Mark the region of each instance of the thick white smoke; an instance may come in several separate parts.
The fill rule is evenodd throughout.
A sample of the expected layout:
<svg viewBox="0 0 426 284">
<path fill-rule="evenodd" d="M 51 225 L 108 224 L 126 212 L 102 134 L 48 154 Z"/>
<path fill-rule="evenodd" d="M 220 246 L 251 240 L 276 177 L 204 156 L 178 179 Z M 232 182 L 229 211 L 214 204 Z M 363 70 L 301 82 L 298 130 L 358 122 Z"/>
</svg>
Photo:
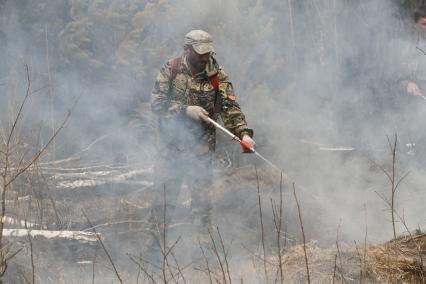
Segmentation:
<svg viewBox="0 0 426 284">
<path fill-rule="evenodd" d="M 56 146 L 56 158 L 65 158 L 84 149 L 97 140 L 85 157 L 88 161 L 123 161 L 151 166 L 156 154 L 154 133 L 155 119 L 150 112 L 149 101 L 155 75 L 166 60 L 182 53 L 183 36 L 191 29 L 204 29 L 213 35 L 217 59 L 229 75 L 249 124 L 254 130 L 259 151 L 281 168 L 290 179 L 284 185 L 284 207 L 286 227 L 290 235 L 299 236 L 298 219 L 291 193 L 293 180 L 299 192 L 308 237 L 329 244 L 335 241 L 337 225 L 341 223 L 342 239 L 348 242 L 363 240 L 367 221 L 369 241 L 373 242 L 387 240 L 393 236 L 386 204 L 380 199 L 377 193 L 389 196 L 390 184 L 378 165 L 389 170 L 390 158 L 387 136 L 393 141 L 394 133 L 398 132 L 397 177 L 410 173 L 397 190 L 396 210 L 404 215 L 410 230 L 426 226 L 424 182 L 424 138 L 425 102 L 406 93 L 399 82 L 406 76 L 402 67 L 408 59 L 403 51 L 412 47 L 413 30 L 410 15 L 398 1 L 380 0 L 350 1 L 325 0 L 287 1 L 270 0 L 210 1 L 183 0 L 179 1 L 151 1 L 123 0 L 117 1 L 40 0 L 36 1 L 4 1 L 0 3 L 0 115 L 3 126 L 25 91 L 24 62 L 31 66 L 35 89 L 41 89 L 31 98 L 31 106 L 26 112 L 28 123 L 37 121 L 47 137 L 53 124 L 57 126 L 67 109 L 78 99 L 68 126 L 63 130 Z M 214 218 L 227 240 L 239 240 L 232 248 L 234 259 L 239 259 L 241 244 L 259 245 L 259 226 L 254 162 L 259 167 L 266 226 L 273 230 L 269 198 L 278 199 L 279 174 L 254 157 L 242 156 L 238 147 L 219 135 L 218 157 L 230 155 L 234 169 L 219 169 L 213 189 Z M 119 256 L 122 243 L 113 241 L 114 252 Z M 405 229 L 398 223 L 398 233 Z M 145 199 L 142 190 L 137 198 Z"/>
</svg>

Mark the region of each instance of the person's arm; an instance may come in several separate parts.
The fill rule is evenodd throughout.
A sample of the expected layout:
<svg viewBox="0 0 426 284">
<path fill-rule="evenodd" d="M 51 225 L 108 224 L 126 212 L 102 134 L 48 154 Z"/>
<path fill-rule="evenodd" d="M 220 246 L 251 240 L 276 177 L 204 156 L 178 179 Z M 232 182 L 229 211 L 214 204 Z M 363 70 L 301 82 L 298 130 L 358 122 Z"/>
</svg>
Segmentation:
<svg viewBox="0 0 426 284">
<path fill-rule="evenodd" d="M 221 69 L 219 71 L 219 80 L 220 82 L 219 87 L 221 91 L 222 95 L 222 102 L 221 117 L 225 127 L 230 131 L 241 139 L 246 135 L 253 138 L 253 130 L 248 127 L 246 121 L 245 116 L 236 100 L 236 96 L 232 85 L 226 73 Z"/>
</svg>

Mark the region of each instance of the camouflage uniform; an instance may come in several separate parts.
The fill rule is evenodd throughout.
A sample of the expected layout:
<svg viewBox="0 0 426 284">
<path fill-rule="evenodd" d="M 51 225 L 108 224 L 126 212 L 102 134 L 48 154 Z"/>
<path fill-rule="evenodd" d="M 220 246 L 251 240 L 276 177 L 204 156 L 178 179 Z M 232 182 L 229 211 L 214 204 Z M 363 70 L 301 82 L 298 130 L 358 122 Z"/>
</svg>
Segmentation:
<svg viewBox="0 0 426 284">
<path fill-rule="evenodd" d="M 193 76 L 189 69 L 186 55 L 180 58 L 174 60 L 178 61 L 177 68 L 172 64 L 173 60 L 168 61 L 162 68 L 157 76 L 151 99 L 152 111 L 159 117 L 159 152 L 155 167 L 156 176 L 155 187 L 162 189 L 165 184 L 171 203 L 177 198 L 183 179 L 186 178 L 192 197 L 192 214 L 206 216 L 210 206 L 208 200 L 208 189 L 212 181 L 211 171 L 212 154 L 215 148 L 215 129 L 213 125 L 200 121 L 193 120 L 185 115 L 186 106 L 194 105 L 203 107 L 212 117 L 214 106 L 215 90 L 209 79 L 218 73 L 221 102 L 220 116 L 226 128 L 240 137 L 246 134 L 253 136 L 253 131 L 247 127 L 245 117 L 236 101 L 233 87 L 226 74 L 213 57 L 211 57 L 205 71 Z"/>
<path fill-rule="evenodd" d="M 194 76 L 192 76 L 187 64 L 186 56 L 178 59 L 181 61 L 174 79 L 171 85 L 173 90 L 169 90 L 170 85 L 169 80 L 172 76 L 172 71 L 171 60 L 166 63 L 162 68 L 156 79 L 155 85 L 152 95 L 152 111 L 160 117 L 160 127 L 164 127 L 168 124 L 178 121 L 182 127 L 196 138 L 198 144 L 195 153 L 200 154 L 206 153 L 209 151 L 214 151 L 215 145 L 215 129 L 213 125 L 192 120 L 185 116 L 185 107 L 191 105 L 197 105 L 202 107 L 211 114 L 213 113 L 215 92 L 209 78 L 218 73 L 220 83 L 219 87 L 221 94 L 222 106 L 220 115 L 225 126 L 229 130 L 240 137 L 244 134 L 248 134 L 252 137 L 253 131 L 247 127 L 244 114 L 242 112 L 239 105 L 235 100 L 235 94 L 231 83 L 227 75 L 212 57 L 205 71 Z M 178 144 L 176 133 L 172 136 L 170 132 L 167 138 L 175 140 L 175 144 Z M 191 146 L 191 152 L 195 152 Z"/>
</svg>

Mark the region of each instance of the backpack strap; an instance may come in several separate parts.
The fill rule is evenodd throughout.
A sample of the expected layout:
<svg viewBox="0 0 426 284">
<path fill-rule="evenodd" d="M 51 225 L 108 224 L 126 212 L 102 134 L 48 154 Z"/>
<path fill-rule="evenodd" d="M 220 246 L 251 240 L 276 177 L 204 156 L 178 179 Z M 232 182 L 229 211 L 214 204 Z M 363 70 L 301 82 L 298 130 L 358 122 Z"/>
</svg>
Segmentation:
<svg viewBox="0 0 426 284">
<path fill-rule="evenodd" d="M 210 82 L 215 90 L 214 105 L 212 117 L 215 120 L 217 120 L 219 116 L 222 106 L 222 102 L 221 95 L 219 87 L 219 77 L 218 73 L 210 77 Z"/>
<path fill-rule="evenodd" d="M 170 66 L 168 71 L 169 83 L 169 94 L 170 96 L 173 88 L 173 82 L 177 75 L 177 74 L 181 67 L 182 63 L 182 57 L 177 57 L 179 58 L 174 58 L 169 61 L 170 62 Z"/>
</svg>

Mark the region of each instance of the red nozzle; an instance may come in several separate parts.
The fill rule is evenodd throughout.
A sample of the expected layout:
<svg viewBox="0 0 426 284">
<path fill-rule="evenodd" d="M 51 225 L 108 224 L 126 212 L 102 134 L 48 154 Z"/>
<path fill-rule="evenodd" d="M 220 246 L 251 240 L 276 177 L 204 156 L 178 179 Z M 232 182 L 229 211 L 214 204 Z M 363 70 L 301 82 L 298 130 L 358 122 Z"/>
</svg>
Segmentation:
<svg viewBox="0 0 426 284">
<path fill-rule="evenodd" d="M 240 145 L 246 150 L 248 150 L 252 151 L 252 146 L 249 142 L 245 141 L 241 140 L 243 141 L 240 141 Z"/>
</svg>

